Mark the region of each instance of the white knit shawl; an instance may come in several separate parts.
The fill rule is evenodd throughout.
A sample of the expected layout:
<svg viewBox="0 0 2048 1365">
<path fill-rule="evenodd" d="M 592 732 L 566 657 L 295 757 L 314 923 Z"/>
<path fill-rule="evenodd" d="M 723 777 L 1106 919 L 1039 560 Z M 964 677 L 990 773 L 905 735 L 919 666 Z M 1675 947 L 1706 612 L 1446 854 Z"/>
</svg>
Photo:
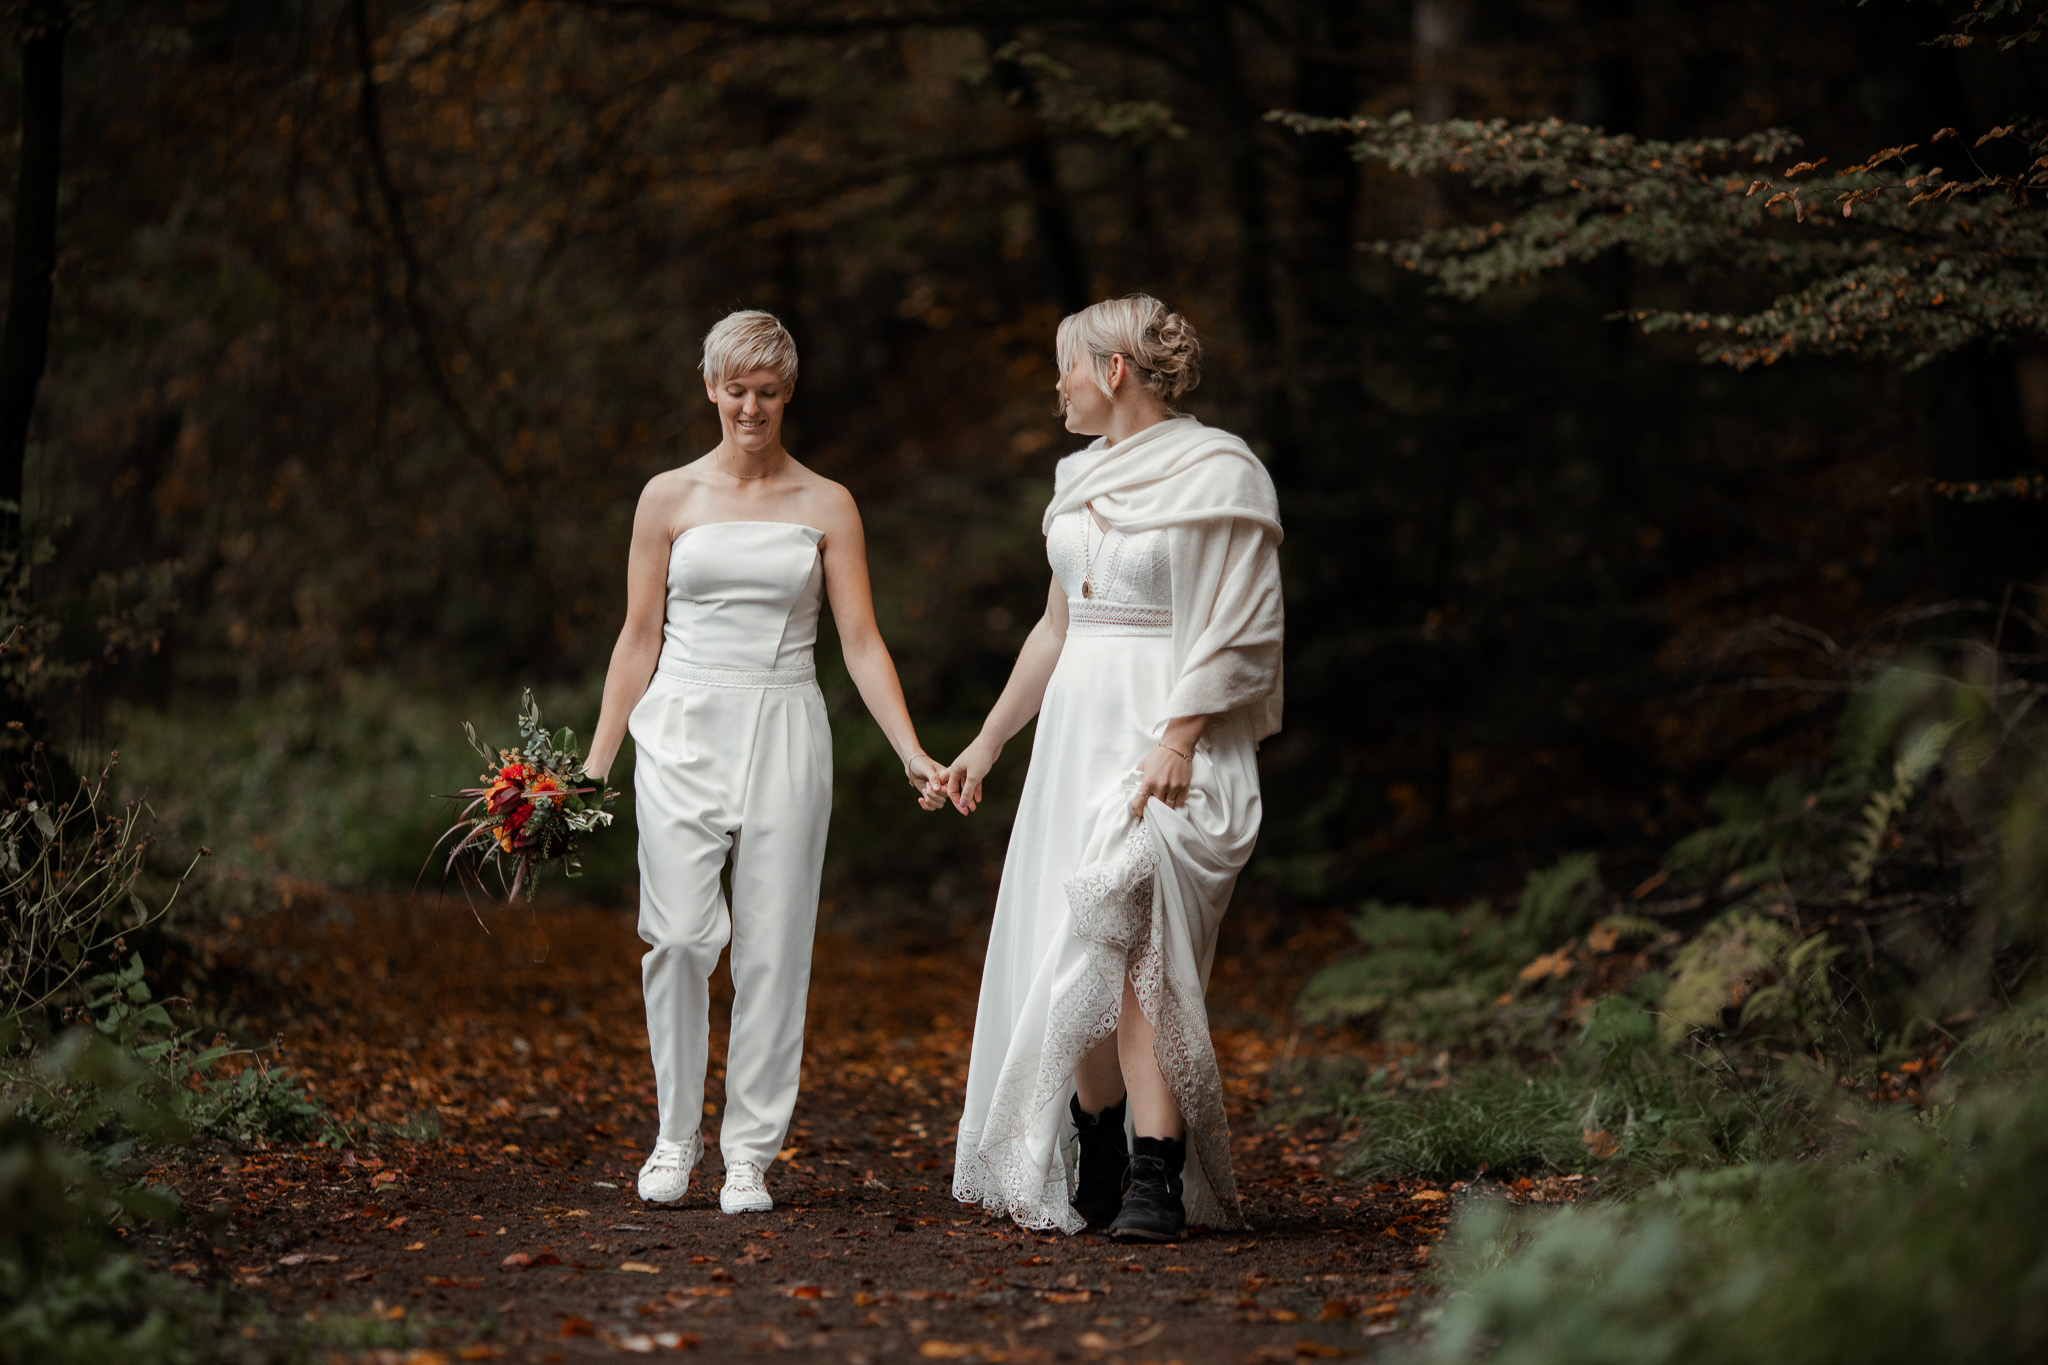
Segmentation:
<svg viewBox="0 0 2048 1365">
<path fill-rule="evenodd" d="M 1111 447 L 1102 439 L 1059 462 L 1043 528 L 1049 533 L 1056 517 L 1088 505 L 1113 529 L 1126 533 L 1168 529 L 1176 679 L 1163 720 L 1248 710 L 1256 740 L 1281 728 L 1284 614 L 1277 551 L 1283 536 L 1273 481 L 1261 461 L 1240 438 L 1187 416 L 1162 421 Z"/>
</svg>

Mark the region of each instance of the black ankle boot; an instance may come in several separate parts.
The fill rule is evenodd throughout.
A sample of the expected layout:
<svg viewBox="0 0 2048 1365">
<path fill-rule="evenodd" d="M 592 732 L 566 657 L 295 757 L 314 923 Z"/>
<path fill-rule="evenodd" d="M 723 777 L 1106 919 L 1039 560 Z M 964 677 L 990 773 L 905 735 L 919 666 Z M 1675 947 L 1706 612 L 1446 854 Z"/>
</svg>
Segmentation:
<svg viewBox="0 0 2048 1365">
<path fill-rule="evenodd" d="M 1122 1209 L 1108 1230 L 1112 1239 L 1163 1242 L 1176 1240 L 1185 1228 L 1186 1215 L 1182 1197 L 1186 1139 L 1135 1138 L 1130 1165 L 1130 1187 L 1124 1199 Z"/>
<path fill-rule="evenodd" d="M 1076 1095 L 1069 1104 L 1079 1137 L 1079 1169 L 1077 1187 L 1070 1206 L 1085 1219 L 1090 1228 L 1101 1228 L 1116 1218 L 1121 1208 L 1131 1160 L 1125 1134 L 1125 1101 L 1121 1100 L 1093 1116 L 1085 1113 Z"/>
</svg>

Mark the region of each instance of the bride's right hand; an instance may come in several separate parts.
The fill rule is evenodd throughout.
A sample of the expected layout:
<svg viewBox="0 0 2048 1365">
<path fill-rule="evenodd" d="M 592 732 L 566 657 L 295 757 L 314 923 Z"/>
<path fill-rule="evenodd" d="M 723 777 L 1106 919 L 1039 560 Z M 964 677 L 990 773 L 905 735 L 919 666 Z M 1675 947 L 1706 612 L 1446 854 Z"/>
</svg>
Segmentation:
<svg viewBox="0 0 2048 1365">
<path fill-rule="evenodd" d="M 991 746 L 978 739 L 961 752 L 943 774 L 946 793 L 961 814 L 971 814 L 981 802 L 983 780 L 992 768 L 1000 753 L 1000 746 Z"/>
</svg>

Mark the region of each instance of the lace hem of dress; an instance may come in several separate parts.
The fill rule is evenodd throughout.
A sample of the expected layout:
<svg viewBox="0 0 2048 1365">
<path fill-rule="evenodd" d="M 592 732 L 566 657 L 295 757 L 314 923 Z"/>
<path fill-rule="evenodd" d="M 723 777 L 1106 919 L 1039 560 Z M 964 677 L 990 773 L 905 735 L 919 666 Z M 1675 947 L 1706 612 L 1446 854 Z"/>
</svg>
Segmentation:
<svg viewBox="0 0 2048 1365">
<path fill-rule="evenodd" d="M 1028 1148 L 1033 1120 L 1048 1105 L 1058 1105 L 1071 1086 L 1074 1068 L 1114 1031 L 1120 1014 L 1120 993 L 1104 988 L 1097 974 L 1051 1002 L 1035 1082 L 1028 1087 L 999 1085 L 981 1130 L 961 1129 L 956 1150 L 954 1196 L 959 1202 L 977 1204 L 1027 1227 L 1077 1233 L 1087 1225 L 1070 1203 L 1078 1170 L 1076 1140 L 1061 1115 L 1060 1157 L 1042 1175 Z"/>
<path fill-rule="evenodd" d="M 1065 1097 L 1075 1066 L 1118 1026 L 1125 978 L 1155 1031 L 1155 1055 L 1184 1118 L 1192 1157 L 1185 1194 L 1189 1225 L 1233 1230 L 1245 1226 L 1234 1180 L 1219 1069 L 1208 1033 L 1206 1007 L 1198 987 L 1191 993 L 1166 972 L 1157 849 L 1141 821 L 1112 857 L 1083 869 L 1065 883 L 1075 934 L 1092 968 L 1050 1004 L 1034 1085 L 999 1087 L 981 1130 L 961 1129 L 956 1152 L 954 1198 L 1008 1216 L 1025 1227 L 1076 1232 L 1086 1225 L 1069 1203 L 1077 1167 L 1074 1138 L 1062 1119 L 1061 1156 L 1043 1176 L 1026 1143 L 1034 1116 Z"/>
<path fill-rule="evenodd" d="M 738 688 L 792 688 L 814 683 L 816 679 L 815 663 L 810 662 L 785 668 L 747 669 L 698 664 L 664 658 L 658 660 L 657 671 L 670 678 L 702 685 Z"/>
<path fill-rule="evenodd" d="M 1230 1155 L 1229 1128 L 1218 1065 L 1209 1033 L 1206 1004 L 1198 982 L 1179 979 L 1166 962 L 1165 899 L 1158 882 L 1160 854 L 1144 821 L 1134 824 L 1119 851 L 1101 863 L 1083 869 L 1065 884 L 1077 934 L 1083 941 L 1098 978 L 1121 996 L 1121 983 L 1128 977 L 1137 1003 L 1155 1030 L 1154 1056 L 1182 1114 L 1191 1156 L 1186 1197 L 1189 1224 L 1233 1229 L 1244 1226 Z"/>
</svg>

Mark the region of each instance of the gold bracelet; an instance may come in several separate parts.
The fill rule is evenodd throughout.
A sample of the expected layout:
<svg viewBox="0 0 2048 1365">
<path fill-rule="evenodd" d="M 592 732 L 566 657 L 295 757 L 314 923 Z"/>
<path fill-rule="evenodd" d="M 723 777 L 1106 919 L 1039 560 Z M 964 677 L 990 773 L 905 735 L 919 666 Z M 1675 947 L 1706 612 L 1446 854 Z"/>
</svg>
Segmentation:
<svg viewBox="0 0 2048 1365">
<path fill-rule="evenodd" d="M 1180 757 L 1187 762 L 1192 762 L 1192 754 L 1183 752 L 1169 745 L 1162 740 L 1158 742 L 1157 747 L 1164 749 L 1168 752 Z"/>
</svg>

